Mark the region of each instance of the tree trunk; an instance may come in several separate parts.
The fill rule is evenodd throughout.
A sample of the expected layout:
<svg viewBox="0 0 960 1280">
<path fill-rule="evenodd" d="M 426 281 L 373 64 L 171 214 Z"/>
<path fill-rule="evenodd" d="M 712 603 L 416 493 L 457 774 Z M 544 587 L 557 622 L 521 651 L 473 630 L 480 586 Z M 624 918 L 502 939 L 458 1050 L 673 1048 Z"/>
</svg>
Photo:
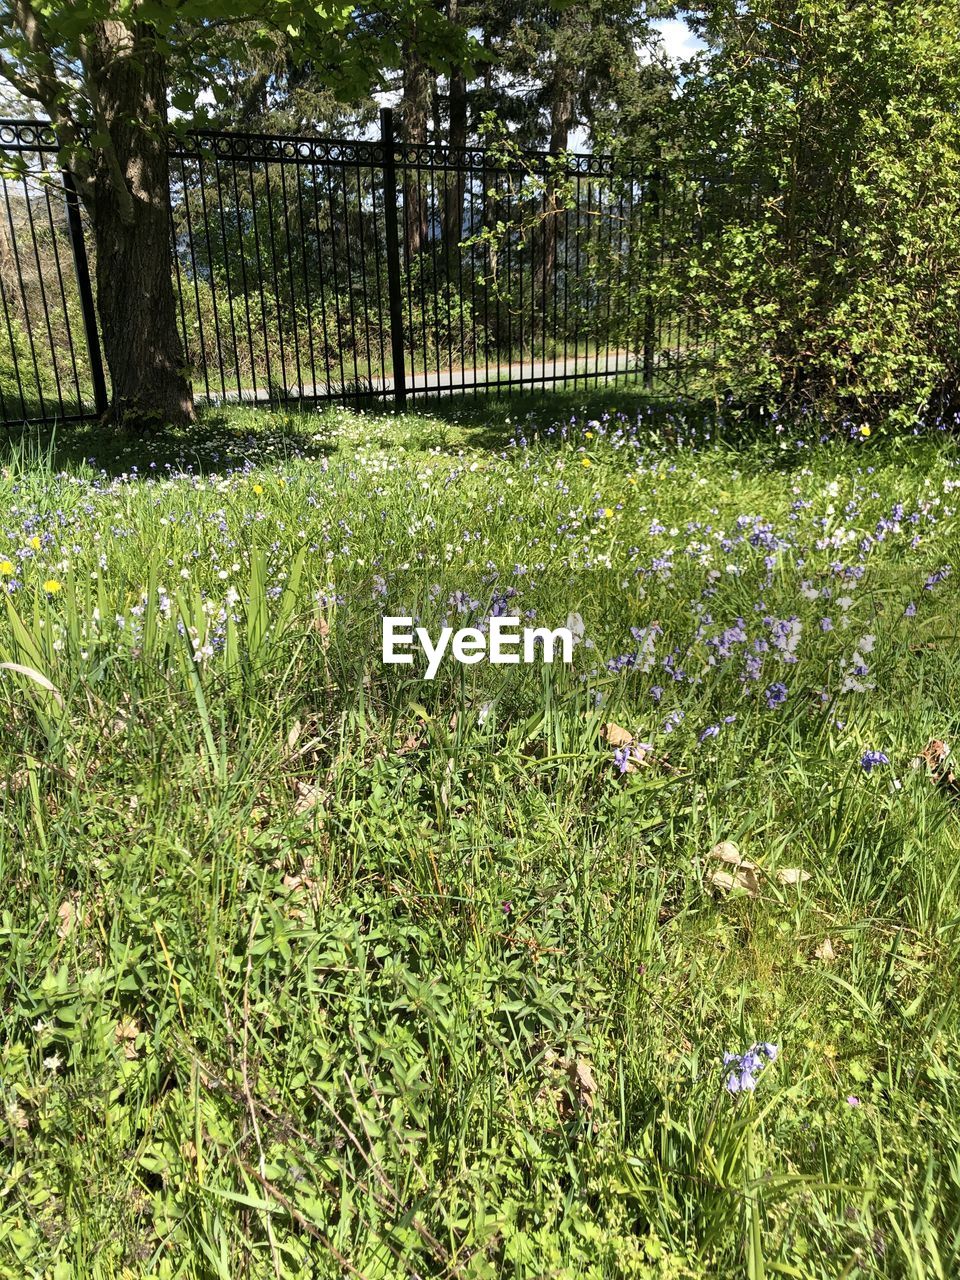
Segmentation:
<svg viewBox="0 0 960 1280">
<path fill-rule="evenodd" d="M 427 142 L 428 123 L 433 101 L 434 76 L 418 51 L 415 34 L 404 48 L 402 114 L 402 133 L 404 144 L 421 145 Z M 406 260 L 410 265 L 426 243 L 428 231 L 427 193 L 422 182 L 421 172 L 418 168 L 412 176 L 408 171 L 404 181 L 404 225 Z"/>
<path fill-rule="evenodd" d="M 178 326 L 171 265 L 169 178 L 165 66 L 148 26 L 109 20 L 94 25 L 88 47 L 88 71 L 98 111 L 97 127 L 105 141 L 95 149 L 92 171 L 77 178 L 92 226 L 96 253 L 96 289 L 104 352 L 112 383 L 111 420 L 133 427 L 167 424 L 180 425 L 194 421 L 193 402 Z"/>
<path fill-rule="evenodd" d="M 577 69 L 561 59 L 556 63 L 551 90 L 549 152 L 557 156 L 566 150 L 574 120 L 576 105 Z M 544 308 L 549 308 L 550 294 L 555 284 L 559 220 L 562 215 L 556 184 L 551 175 L 547 180 L 544 196 L 544 217 L 542 226 L 539 260 L 535 270 L 534 299 L 546 299 Z M 532 328 L 536 329 L 538 320 L 546 327 L 547 311 L 540 315 L 535 308 L 532 318 Z"/>
<path fill-rule="evenodd" d="M 447 177 L 444 199 L 444 247 L 449 274 L 456 270 L 459 259 L 459 245 L 463 235 L 463 210 L 465 190 L 465 176 L 461 169 L 455 168 Z M 460 164 L 463 158 L 456 153 L 465 148 L 467 143 L 467 78 L 461 66 L 451 68 L 449 79 L 449 120 L 448 143 L 454 154 L 454 165 Z M 457 23 L 459 16 L 459 0 L 448 0 L 448 18 L 451 23 Z"/>
<path fill-rule="evenodd" d="M 458 259 L 460 243 L 463 237 L 463 213 L 465 189 L 465 176 L 462 168 L 456 168 L 448 175 L 444 203 L 444 239 L 447 261 L 454 266 Z M 459 152 L 467 146 L 467 81 L 462 68 L 454 68 L 450 77 L 449 146 L 454 152 L 453 160 L 455 165 L 463 164 Z"/>
</svg>

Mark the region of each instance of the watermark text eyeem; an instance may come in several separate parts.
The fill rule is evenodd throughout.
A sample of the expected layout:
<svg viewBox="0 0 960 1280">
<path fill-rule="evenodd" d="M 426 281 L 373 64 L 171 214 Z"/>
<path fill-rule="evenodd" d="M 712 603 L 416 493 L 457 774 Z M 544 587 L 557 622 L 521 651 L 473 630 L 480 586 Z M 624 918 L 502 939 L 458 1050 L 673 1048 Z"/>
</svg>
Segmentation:
<svg viewBox="0 0 960 1280">
<path fill-rule="evenodd" d="M 414 663 L 413 648 L 418 645 L 426 659 L 425 679 L 433 681 L 448 650 L 455 661 L 465 665 L 472 665 L 486 660 L 495 665 L 552 663 L 557 655 L 560 662 L 568 664 L 572 661 L 575 638 L 570 628 L 522 627 L 520 617 L 500 616 L 489 617 L 487 631 L 471 627 L 456 629 L 443 626 L 435 642 L 426 628 L 414 625 L 413 617 L 384 616 L 382 633 L 382 661 L 388 665 L 410 665 Z"/>
</svg>

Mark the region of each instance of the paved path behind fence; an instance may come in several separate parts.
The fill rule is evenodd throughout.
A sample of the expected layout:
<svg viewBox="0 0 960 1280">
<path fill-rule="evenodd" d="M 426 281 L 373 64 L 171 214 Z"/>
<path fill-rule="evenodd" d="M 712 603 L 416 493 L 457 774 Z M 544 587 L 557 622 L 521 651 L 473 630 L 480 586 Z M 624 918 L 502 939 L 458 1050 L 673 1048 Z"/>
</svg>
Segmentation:
<svg viewBox="0 0 960 1280">
<path fill-rule="evenodd" d="M 466 369 L 458 368 L 406 373 L 406 395 L 413 397 L 431 394 L 443 395 L 501 388 L 519 392 L 575 381 L 588 386 L 608 377 L 640 373 L 640 361 L 632 354 L 621 351 L 566 359 L 517 361 L 508 365 L 492 363 Z M 305 384 L 299 392 L 296 383 L 289 386 L 285 399 L 317 400 L 361 397 L 366 395 L 389 396 L 395 392 L 393 377 L 376 377 L 371 381 L 361 369 L 355 382 L 347 378 L 346 389 L 338 382 Z M 272 393 L 267 386 L 218 393 L 211 387 L 210 402 L 270 403 Z M 199 399 L 202 388 L 194 386 Z"/>
</svg>

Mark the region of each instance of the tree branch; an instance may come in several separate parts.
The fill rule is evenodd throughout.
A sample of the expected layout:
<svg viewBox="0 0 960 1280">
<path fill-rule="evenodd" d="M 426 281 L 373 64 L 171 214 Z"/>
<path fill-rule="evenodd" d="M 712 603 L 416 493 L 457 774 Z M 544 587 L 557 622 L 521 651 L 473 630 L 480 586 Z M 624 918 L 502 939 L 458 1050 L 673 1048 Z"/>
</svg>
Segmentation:
<svg viewBox="0 0 960 1280">
<path fill-rule="evenodd" d="M 55 65 L 41 27 L 40 20 L 28 0 L 13 0 L 11 8 L 13 18 L 20 29 L 35 64 L 33 68 L 36 88 L 34 96 L 44 105 L 52 119 L 57 112 L 61 88 Z"/>
</svg>

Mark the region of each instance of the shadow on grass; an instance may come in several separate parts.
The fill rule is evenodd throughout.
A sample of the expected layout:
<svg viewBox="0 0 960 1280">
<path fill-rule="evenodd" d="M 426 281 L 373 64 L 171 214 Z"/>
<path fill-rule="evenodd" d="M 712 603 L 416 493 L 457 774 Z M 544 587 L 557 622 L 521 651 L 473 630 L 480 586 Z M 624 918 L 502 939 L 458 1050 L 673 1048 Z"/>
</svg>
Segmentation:
<svg viewBox="0 0 960 1280">
<path fill-rule="evenodd" d="M 417 450 L 468 448 L 501 451 L 518 432 L 544 431 L 577 419 L 621 411 L 634 420 L 642 410 L 659 415 L 677 402 L 621 387 L 519 391 L 509 394 L 421 395 L 411 399 L 404 413 L 395 415 L 389 403 L 364 401 L 361 405 L 269 406 L 198 406 L 198 421 L 191 427 L 138 434 L 90 421 L 48 425 L 0 426 L 0 465 L 42 463 L 58 471 L 89 467 L 112 475 L 166 471 L 223 472 L 291 459 L 318 458 L 355 449 L 364 424 L 370 428 L 364 442 L 375 448 Z M 340 435 L 345 413 L 355 415 L 347 438 Z"/>
<path fill-rule="evenodd" d="M 91 422 L 0 428 L 0 465 L 42 466 L 65 472 L 88 467 L 108 475 L 161 475 L 168 472 L 223 473 L 298 460 L 351 455 L 362 444 L 374 449 L 403 450 L 407 455 L 436 450 L 452 454 L 463 448 L 502 452 L 513 439 L 535 440 L 547 447 L 561 442 L 560 427 L 619 414 L 649 447 L 686 449 L 692 445 L 717 444 L 738 455 L 737 466 L 789 472 L 808 464 L 810 439 L 798 445 L 796 437 L 778 437 L 771 423 L 755 413 L 740 411 L 718 416 L 714 401 L 705 397 L 658 394 L 622 385 L 413 397 L 401 415 L 382 402 L 357 405 L 223 406 L 198 407 L 198 420 L 192 427 L 145 434 L 126 432 Z"/>
</svg>

